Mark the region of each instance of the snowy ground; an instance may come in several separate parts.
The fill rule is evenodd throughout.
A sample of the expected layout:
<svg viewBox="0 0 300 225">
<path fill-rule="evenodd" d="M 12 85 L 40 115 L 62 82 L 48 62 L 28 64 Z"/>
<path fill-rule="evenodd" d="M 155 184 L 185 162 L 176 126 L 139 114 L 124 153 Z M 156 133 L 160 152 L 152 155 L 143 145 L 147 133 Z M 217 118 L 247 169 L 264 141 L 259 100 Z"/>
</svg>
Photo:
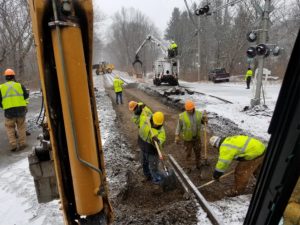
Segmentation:
<svg viewBox="0 0 300 225">
<path fill-rule="evenodd" d="M 266 104 L 269 110 L 242 112 L 243 108 L 249 104 L 250 100 L 253 96 L 253 91 L 245 89 L 245 82 L 237 83 L 222 83 L 218 84 L 206 83 L 190 83 L 180 81 L 180 85 L 187 87 L 196 91 L 205 93 L 208 95 L 199 95 L 184 97 L 182 99 L 189 98 L 193 99 L 196 103 L 198 107 L 217 114 L 232 121 L 238 125 L 238 127 L 251 133 L 267 141 L 269 137 L 267 131 L 279 91 L 280 87 L 280 83 L 271 84 L 266 86 Z M 61 213 L 58 209 L 58 202 L 56 201 L 46 204 L 38 204 L 35 195 L 33 180 L 29 172 L 26 154 L 22 159 L 3 168 L 0 165 L 0 225 L 29 225 L 64 224 Z M 242 224 L 251 196 L 246 195 L 234 198 L 226 199 L 211 204 L 225 224 Z M 115 123 L 115 115 L 107 96 L 105 105 L 111 106 L 104 110 L 99 110 L 99 116 L 102 123 L 101 130 L 104 148 L 108 137 L 111 131 L 111 127 L 103 127 L 107 124 Z M 105 96 L 104 89 L 100 82 L 100 77 L 95 77 L 95 85 L 98 89 L 98 95 Z M 108 170 L 109 180 L 117 189 L 118 183 L 112 172 Z M 119 75 L 129 83 L 135 82 L 135 78 L 129 77 L 124 73 L 118 72 Z M 233 104 L 225 103 L 209 96 L 209 94 L 220 97 L 232 102 Z M 199 224 L 207 224 L 207 218 L 203 218 L 203 214 L 199 211 Z M 121 149 L 126 150 L 125 146 L 119 143 Z M 132 158 L 128 153 L 128 161 Z M 14 157 L 14 155 L 10 155 L 7 157 Z M 36 112 L 31 116 L 36 116 Z"/>
</svg>

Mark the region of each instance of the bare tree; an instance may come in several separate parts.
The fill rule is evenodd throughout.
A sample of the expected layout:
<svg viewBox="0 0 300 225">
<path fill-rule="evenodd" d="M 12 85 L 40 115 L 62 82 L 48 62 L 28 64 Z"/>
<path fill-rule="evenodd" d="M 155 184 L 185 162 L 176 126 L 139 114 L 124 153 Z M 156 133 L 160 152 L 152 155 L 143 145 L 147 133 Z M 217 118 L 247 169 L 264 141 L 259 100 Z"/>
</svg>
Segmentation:
<svg viewBox="0 0 300 225">
<path fill-rule="evenodd" d="M 116 65 L 120 68 L 126 69 L 130 68 L 135 56 L 135 53 L 139 46 L 148 35 L 159 36 L 157 29 L 150 20 L 139 11 L 132 8 L 128 9 L 122 8 L 121 11 L 116 13 L 113 18 L 113 23 L 109 29 L 111 34 L 106 49 L 107 51 L 114 60 Z M 149 51 L 145 56 L 149 56 L 146 61 L 148 62 L 148 67 L 150 67 L 151 57 L 155 54 L 155 50 L 148 45 L 142 50 L 140 55 L 143 56 L 143 51 Z"/>
<path fill-rule="evenodd" d="M 0 30 L 1 34 L 0 43 L 0 62 L 2 67 L 10 67 L 14 68 L 21 77 L 25 74 L 25 59 L 33 44 L 33 35 L 32 35 L 30 19 L 28 5 L 26 0 L 20 0 L 12 1 L 0 0 Z"/>
</svg>

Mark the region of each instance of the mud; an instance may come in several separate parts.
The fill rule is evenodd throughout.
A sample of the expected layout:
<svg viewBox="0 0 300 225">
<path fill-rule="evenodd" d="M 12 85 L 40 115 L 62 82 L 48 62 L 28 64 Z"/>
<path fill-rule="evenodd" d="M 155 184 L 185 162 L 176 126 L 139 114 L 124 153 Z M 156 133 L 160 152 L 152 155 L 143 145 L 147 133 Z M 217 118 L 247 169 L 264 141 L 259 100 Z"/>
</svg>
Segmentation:
<svg viewBox="0 0 300 225">
<path fill-rule="evenodd" d="M 208 166 L 203 166 L 200 170 L 196 169 L 193 157 L 187 160 L 184 153 L 183 145 L 174 143 L 174 135 L 177 123 L 178 115 L 183 110 L 183 102 L 173 97 L 171 98 L 161 97 L 163 86 L 158 91 L 153 89 L 150 85 L 144 84 L 134 85 L 132 84 L 124 89 L 123 96 L 124 105 L 115 105 L 115 94 L 111 88 L 107 86 L 106 91 L 111 99 L 112 106 L 116 114 L 113 120 L 115 123 L 110 125 L 109 129 L 114 129 L 122 134 L 119 138 L 112 137 L 105 142 L 104 148 L 109 148 L 120 153 L 118 156 L 109 155 L 110 158 L 117 157 L 121 162 L 115 162 L 113 166 L 117 172 L 113 172 L 113 175 L 117 174 L 122 174 L 121 183 L 110 182 L 110 186 L 113 194 L 113 205 L 116 215 L 116 220 L 115 224 L 197 224 L 197 206 L 193 197 L 186 199 L 182 189 L 178 189 L 174 191 L 166 193 L 156 186 L 148 182 L 143 182 L 143 178 L 142 169 L 139 162 L 139 150 L 137 144 L 137 138 L 138 130 L 131 121 L 132 115 L 127 106 L 129 101 L 134 100 L 143 102 L 147 105 L 154 111 L 162 111 L 165 115 L 165 126 L 167 137 L 166 145 L 163 151 L 172 155 L 178 162 L 197 187 L 211 180 L 213 171 L 218 157 L 218 152 L 208 145 L 207 156 L 208 154 Z M 216 135 L 246 134 L 233 122 L 218 116 L 218 115 L 208 112 L 209 121 L 207 139 L 209 140 L 212 131 Z M 224 192 L 233 186 L 234 182 L 234 175 L 230 176 L 205 188 L 201 189 L 201 192 L 208 201 L 215 201 L 225 198 Z M 251 193 L 253 189 L 253 185 L 249 185 L 246 193 Z M 204 147 L 202 141 L 202 157 L 204 153 Z M 123 148 L 121 143 L 126 144 Z"/>
<path fill-rule="evenodd" d="M 127 102 L 132 99 L 124 95 L 124 105 L 114 105 L 114 94 L 112 90 L 106 90 L 111 96 L 111 101 L 103 89 L 99 88 L 95 93 L 98 104 L 100 117 L 100 125 L 106 164 L 110 193 L 110 198 L 115 216 L 115 224 L 187 224 L 185 225 L 197 224 L 197 209 L 196 202 L 184 199 L 184 193 L 181 188 L 168 192 L 163 192 L 160 187 L 149 182 L 143 182 L 144 179 L 141 166 L 139 162 L 139 151 L 137 147 L 137 129 L 130 120 L 131 116 L 127 108 Z"/>
</svg>

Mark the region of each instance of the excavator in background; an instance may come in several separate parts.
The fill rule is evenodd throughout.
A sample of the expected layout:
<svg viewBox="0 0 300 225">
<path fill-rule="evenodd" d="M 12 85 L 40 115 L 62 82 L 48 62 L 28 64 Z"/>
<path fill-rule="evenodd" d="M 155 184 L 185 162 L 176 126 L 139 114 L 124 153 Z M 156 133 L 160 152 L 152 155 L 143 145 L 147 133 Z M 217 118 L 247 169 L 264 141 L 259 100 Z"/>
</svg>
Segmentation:
<svg viewBox="0 0 300 225">
<path fill-rule="evenodd" d="M 150 35 L 147 36 L 147 37 L 138 48 L 135 54 L 135 59 L 133 63 L 132 64 L 136 72 L 134 73 L 139 74 L 138 69 L 136 68 L 140 67 L 141 68 L 143 63 L 140 59 L 139 55 L 138 55 L 141 50 L 147 43 L 151 42 L 157 45 L 160 49 L 164 55 L 164 57 L 156 60 L 153 65 L 154 78 L 153 79 L 153 84 L 158 86 L 162 83 L 167 83 L 170 85 L 178 85 L 179 65 L 179 61 L 180 60 L 176 59 L 176 54 L 175 54 L 166 47 L 156 38 Z"/>
<path fill-rule="evenodd" d="M 93 13 L 92 0 L 29 0 L 31 18 L 37 54 L 39 72 L 47 121 L 43 127 L 43 133 L 39 138 L 41 142 L 40 146 L 35 147 L 29 158 L 29 167 L 34 179 L 37 195 L 39 202 L 47 202 L 59 197 L 65 224 L 112 224 L 113 216 L 112 209 L 108 197 L 108 191 L 104 160 L 99 128 L 99 124 L 94 93 L 92 74 Z"/>
<path fill-rule="evenodd" d="M 109 63 L 105 61 L 102 61 L 101 64 L 100 62 L 96 68 L 96 74 L 99 75 L 101 74 L 112 73 L 112 71 L 113 71 L 115 67 L 114 64 Z"/>
</svg>

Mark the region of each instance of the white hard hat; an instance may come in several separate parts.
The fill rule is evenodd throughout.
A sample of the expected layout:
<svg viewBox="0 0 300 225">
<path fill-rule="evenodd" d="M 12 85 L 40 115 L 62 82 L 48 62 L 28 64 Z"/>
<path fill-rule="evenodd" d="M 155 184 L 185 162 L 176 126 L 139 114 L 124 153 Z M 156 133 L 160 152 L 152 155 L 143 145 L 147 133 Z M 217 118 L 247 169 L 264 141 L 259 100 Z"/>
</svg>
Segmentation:
<svg viewBox="0 0 300 225">
<path fill-rule="evenodd" d="M 175 43 L 172 39 L 171 43 Z"/>
<path fill-rule="evenodd" d="M 115 75 L 115 78 L 118 79 L 120 78 L 119 75 Z"/>
<path fill-rule="evenodd" d="M 221 139 L 219 136 L 212 136 L 209 141 L 210 143 L 213 147 L 219 147 Z"/>
</svg>

